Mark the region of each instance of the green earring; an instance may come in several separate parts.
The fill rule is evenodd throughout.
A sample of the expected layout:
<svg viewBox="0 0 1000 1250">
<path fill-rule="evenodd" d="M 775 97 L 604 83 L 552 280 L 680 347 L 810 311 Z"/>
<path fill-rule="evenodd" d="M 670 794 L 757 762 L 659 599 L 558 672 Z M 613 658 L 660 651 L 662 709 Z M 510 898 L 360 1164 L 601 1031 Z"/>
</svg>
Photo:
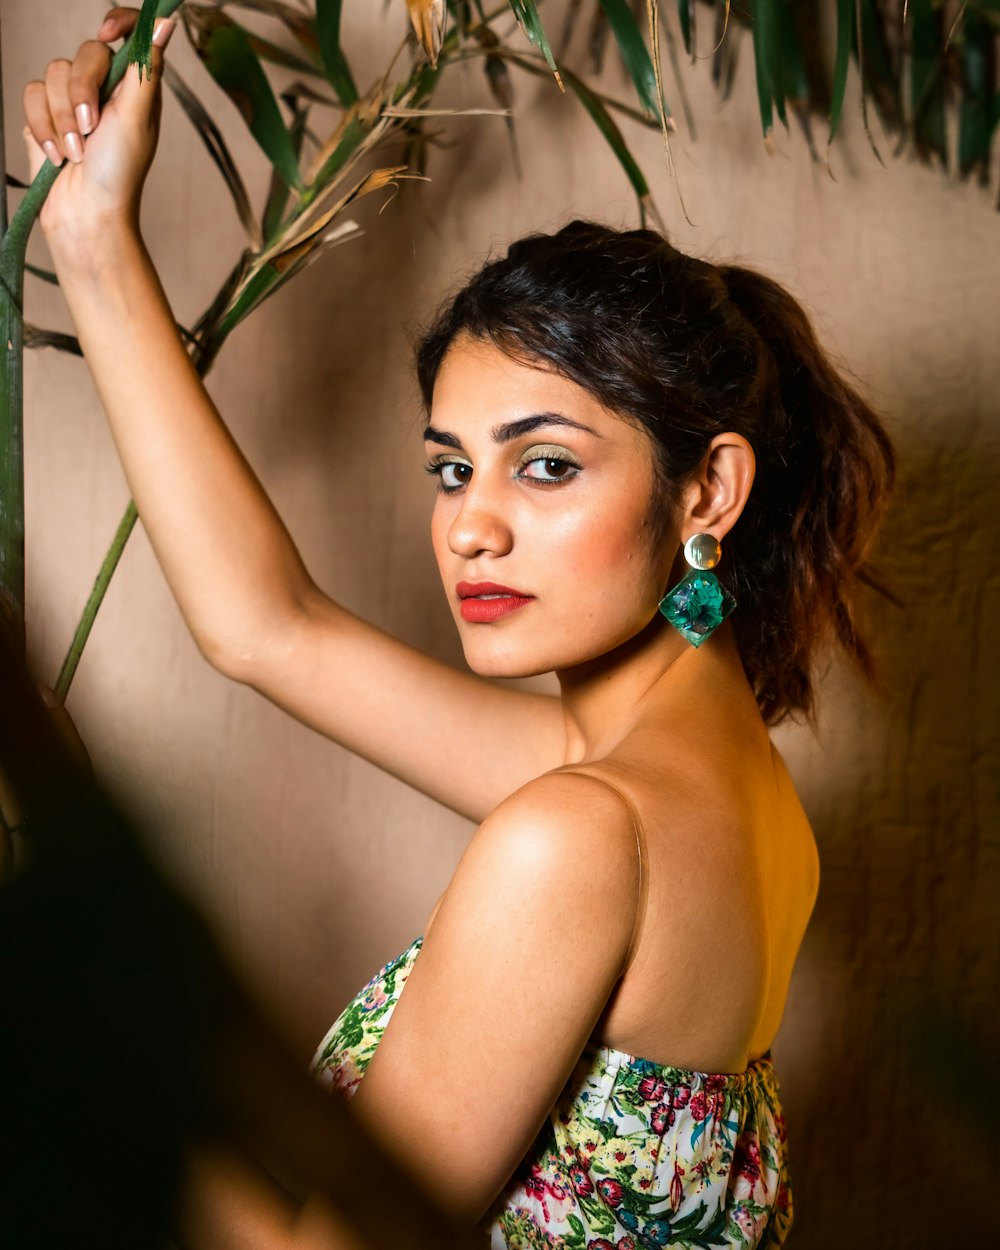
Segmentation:
<svg viewBox="0 0 1000 1250">
<path fill-rule="evenodd" d="M 718 564 L 721 557 L 721 546 L 712 534 L 699 533 L 689 538 L 684 545 L 684 556 L 691 569 L 664 597 L 659 604 L 660 613 L 694 646 L 698 647 L 713 633 L 737 605 L 735 600 L 711 570 Z"/>
</svg>

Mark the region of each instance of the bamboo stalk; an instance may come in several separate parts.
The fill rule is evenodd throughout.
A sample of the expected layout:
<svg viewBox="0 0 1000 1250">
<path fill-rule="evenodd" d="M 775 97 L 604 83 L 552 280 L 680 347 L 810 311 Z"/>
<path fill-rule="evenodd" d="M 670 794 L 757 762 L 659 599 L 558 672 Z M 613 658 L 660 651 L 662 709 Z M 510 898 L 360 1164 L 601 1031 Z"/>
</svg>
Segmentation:
<svg viewBox="0 0 1000 1250">
<path fill-rule="evenodd" d="M 96 616 L 138 517 L 135 503 L 130 499 L 111 545 L 106 555 L 75 631 L 71 644 L 60 671 L 54 690 L 60 701 L 64 702 L 95 620 Z"/>
<path fill-rule="evenodd" d="M 24 268 L 6 246 L 8 235 L 6 153 L 4 139 L 2 96 L 2 35 L 0 31 L 0 234 L 2 238 L 0 245 L 0 610 L 8 619 L 12 636 L 23 650 L 24 642 L 24 483 L 23 460 L 23 322 L 22 315 Z"/>
<path fill-rule="evenodd" d="M 61 169 L 46 160 L 8 225 L 6 207 L 6 165 L 0 105 L 0 182 L 2 186 L 2 206 L 0 250 L 0 609 L 9 619 L 13 635 L 24 648 L 24 471 L 23 448 L 23 302 L 26 253 L 29 235 L 45 200 Z M 116 52 L 100 96 L 105 101 L 125 73 L 131 53 L 131 40 Z M 171 16 L 183 0 L 158 0 L 157 17 Z M 2 95 L 2 74 L 0 70 L 0 99 Z"/>
</svg>

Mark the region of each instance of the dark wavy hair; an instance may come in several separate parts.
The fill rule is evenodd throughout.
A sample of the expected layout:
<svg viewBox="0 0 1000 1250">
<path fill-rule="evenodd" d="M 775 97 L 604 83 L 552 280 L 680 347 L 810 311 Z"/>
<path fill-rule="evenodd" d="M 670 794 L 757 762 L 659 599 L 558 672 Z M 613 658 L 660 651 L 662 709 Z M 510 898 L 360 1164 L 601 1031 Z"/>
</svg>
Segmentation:
<svg viewBox="0 0 1000 1250">
<path fill-rule="evenodd" d="M 814 706 L 813 666 L 818 650 L 832 640 L 874 681 L 874 661 L 857 625 L 852 599 L 859 581 L 882 589 L 867 559 L 895 475 L 893 447 L 876 414 L 824 355 L 804 310 L 785 289 L 761 273 L 735 265 L 715 264 L 681 254 L 659 233 L 648 230 L 616 231 L 596 223 L 574 221 L 553 235 L 531 235 L 512 244 L 506 256 L 487 264 L 447 303 L 417 347 L 417 371 L 424 400 L 429 409 L 437 373 L 452 341 L 461 333 L 491 342 L 515 359 L 541 364 L 576 382 L 606 407 L 645 428 L 653 443 L 663 496 L 657 500 L 659 516 L 670 523 L 681 489 L 701 464 L 712 437 L 729 430 L 745 437 L 756 452 L 757 473 L 746 507 L 725 541 L 723 560 L 716 572 L 739 602 L 732 621 L 742 661 L 767 724 L 799 712 L 811 717 Z"/>
</svg>

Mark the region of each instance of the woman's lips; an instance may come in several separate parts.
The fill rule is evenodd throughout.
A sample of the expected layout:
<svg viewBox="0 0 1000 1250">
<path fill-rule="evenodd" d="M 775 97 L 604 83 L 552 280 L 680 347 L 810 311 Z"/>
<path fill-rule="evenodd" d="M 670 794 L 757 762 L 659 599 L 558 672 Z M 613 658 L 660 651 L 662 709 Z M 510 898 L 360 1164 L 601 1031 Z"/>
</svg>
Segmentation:
<svg viewBox="0 0 1000 1250">
<path fill-rule="evenodd" d="M 472 623 L 489 623 L 495 621 L 532 601 L 534 597 L 514 589 L 491 582 L 475 583 L 462 581 L 457 585 L 456 590 L 461 602 L 460 611 L 463 619 Z"/>
</svg>

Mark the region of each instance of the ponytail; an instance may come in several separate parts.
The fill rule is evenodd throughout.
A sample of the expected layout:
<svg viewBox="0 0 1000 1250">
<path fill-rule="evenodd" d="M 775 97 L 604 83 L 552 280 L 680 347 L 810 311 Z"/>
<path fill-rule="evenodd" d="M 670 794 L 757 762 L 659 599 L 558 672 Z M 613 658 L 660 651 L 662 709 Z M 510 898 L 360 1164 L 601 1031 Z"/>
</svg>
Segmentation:
<svg viewBox="0 0 1000 1250">
<path fill-rule="evenodd" d="M 718 266 L 728 297 L 763 345 L 753 385 L 762 407 L 757 439 L 758 477 L 746 510 L 729 537 L 735 593 L 744 610 L 732 617 L 741 653 L 765 720 L 775 722 L 792 710 L 813 712 L 812 660 L 819 642 L 835 642 L 870 681 L 876 676 L 872 654 L 858 627 L 854 605 L 855 588 L 860 582 L 885 592 L 869 561 L 875 535 L 895 478 L 895 458 L 889 437 L 872 409 L 836 370 L 820 346 L 804 310 L 790 294 L 767 276 L 739 266 Z"/>
</svg>

